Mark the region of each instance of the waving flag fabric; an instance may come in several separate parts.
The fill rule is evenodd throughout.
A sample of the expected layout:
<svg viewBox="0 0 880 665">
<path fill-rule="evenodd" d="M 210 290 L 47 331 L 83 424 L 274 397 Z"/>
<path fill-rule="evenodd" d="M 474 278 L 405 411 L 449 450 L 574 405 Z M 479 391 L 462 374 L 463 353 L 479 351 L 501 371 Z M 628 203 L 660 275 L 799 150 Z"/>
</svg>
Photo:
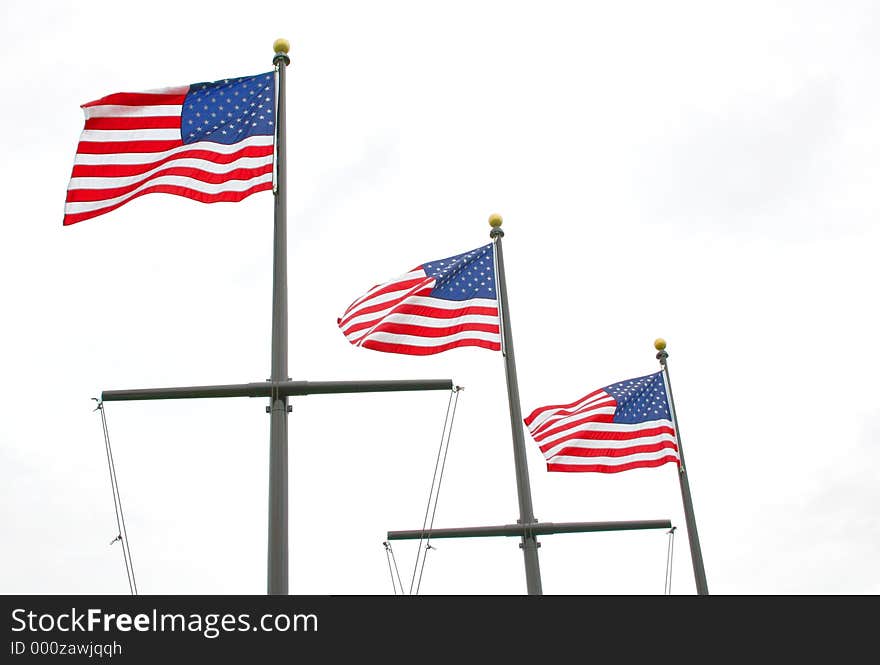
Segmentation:
<svg viewBox="0 0 880 665">
<path fill-rule="evenodd" d="M 274 71 L 262 74 L 136 93 L 116 93 L 82 105 L 86 122 L 77 149 L 65 206 L 64 225 L 70 225 L 109 212 L 144 194 L 160 192 L 178 195 L 204 202 L 239 201 L 256 192 L 272 188 L 275 123 L 275 88 Z"/>
<path fill-rule="evenodd" d="M 393 280 L 377 285 L 352 303 L 338 320 L 339 327 L 352 345 L 385 352 L 413 355 L 431 355 L 459 347 L 473 346 L 500 351 L 500 327 L 494 267 L 493 247 L 491 243 L 466 253 L 425 263 Z"/>
<path fill-rule="evenodd" d="M 545 406 L 534 410 L 524 421 L 545 457 L 548 471 L 613 473 L 641 467 L 655 467 L 670 462 L 679 463 L 678 446 L 662 372 L 619 382 L 594 391 L 570 404 Z"/>
</svg>

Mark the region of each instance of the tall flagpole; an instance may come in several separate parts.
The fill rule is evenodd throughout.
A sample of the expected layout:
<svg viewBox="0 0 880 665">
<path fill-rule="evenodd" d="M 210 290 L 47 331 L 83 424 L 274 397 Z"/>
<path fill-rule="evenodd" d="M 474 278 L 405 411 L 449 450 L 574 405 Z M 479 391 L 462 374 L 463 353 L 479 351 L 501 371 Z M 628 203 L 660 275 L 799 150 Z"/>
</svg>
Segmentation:
<svg viewBox="0 0 880 665">
<path fill-rule="evenodd" d="M 289 591 L 288 486 L 288 397 L 296 395 L 386 391 L 453 390 L 452 380 L 354 381 L 292 381 L 288 375 L 287 239 L 286 218 L 286 147 L 285 134 L 286 114 L 285 91 L 286 68 L 289 64 L 289 41 L 278 38 L 273 44 L 277 81 L 274 153 L 274 225 L 271 360 L 271 376 L 268 380 L 255 383 L 102 391 L 102 401 L 243 397 L 268 397 L 271 404 L 265 408 L 270 417 L 269 481 L 267 568 L 267 590 L 269 595 L 287 595 Z"/>
<path fill-rule="evenodd" d="M 528 595 L 542 595 L 542 588 L 537 550 L 539 546 L 535 533 L 527 528 L 538 521 L 534 518 L 523 430 L 523 426 L 512 338 L 501 240 L 504 235 L 501 225 L 503 220 L 500 215 L 494 214 L 489 217 L 489 223 L 492 228 L 490 235 L 494 242 L 494 246 L 501 319 L 502 349 L 504 355 L 509 405 L 520 516 L 518 523 L 526 527 L 520 546 L 523 551 L 527 585 Z"/>
<path fill-rule="evenodd" d="M 680 429 L 678 423 L 675 410 L 667 362 L 666 341 L 659 337 L 654 344 L 658 352 L 656 356 L 662 366 L 666 390 L 668 395 L 676 436 L 680 461 L 679 470 L 679 478 L 685 518 L 696 587 L 698 595 L 709 595 L 708 589 L 691 497 L 681 439 Z"/>
<path fill-rule="evenodd" d="M 275 164 L 276 180 L 274 208 L 273 307 L 272 314 L 271 383 L 288 381 L 288 344 L 286 195 L 285 88 L 286 67 L 289 63 L 289 41 L 277 38 L 273 46 L 275 53 L 273 61 L 278 73 L 275 149 Z M 270 429 L 267 586 L 269 595 L 288 595 L 288 397 L 276 391 L 270 397 Z"/>
</svg>

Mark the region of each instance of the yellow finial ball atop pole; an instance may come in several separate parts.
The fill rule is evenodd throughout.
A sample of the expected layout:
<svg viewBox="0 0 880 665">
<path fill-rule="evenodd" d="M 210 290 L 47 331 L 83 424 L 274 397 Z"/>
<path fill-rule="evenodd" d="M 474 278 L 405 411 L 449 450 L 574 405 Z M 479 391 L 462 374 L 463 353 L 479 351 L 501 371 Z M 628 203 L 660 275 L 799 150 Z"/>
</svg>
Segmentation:
<svg viewBox="0 0 880 665">
<path fill-rule="evenodd" d="M 491 227 L 496 228 L 501 226 L 503 221 L 501 215 L 495 213 L 489 216 L 489 223 Z"/>
<path fill-rule="evenodd" d="M 286 39 L 280 38 L 275 40 L 273 47 L 275 53 L 282 53 L 287 54 L 290 49 L 290 42 Z"/>
<path fill-rule="evenodd" d="M 654 342 L 655 349 L 659 351 L 665 350 L 666 346 L 666 341 L 662 338 L 657 338 Z"/>
</svg>

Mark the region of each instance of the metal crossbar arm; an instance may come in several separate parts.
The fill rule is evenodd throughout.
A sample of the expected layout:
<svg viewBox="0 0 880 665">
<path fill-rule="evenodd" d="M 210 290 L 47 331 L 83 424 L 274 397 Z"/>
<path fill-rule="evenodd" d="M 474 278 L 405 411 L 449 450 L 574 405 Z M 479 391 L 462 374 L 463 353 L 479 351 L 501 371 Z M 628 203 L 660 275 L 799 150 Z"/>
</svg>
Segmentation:
<svg viewBox="0 0 880 665">
<path fill-rule="evenodd" d="M 336 381 L 317 382 L 303 381 L 271 381 L 224 385 L 116 390 L 103 391 L 101 397 L 102 401 L 116 401 L 203 398 L 238 397 L 281 397 L 316 394 L 405 391 L 448 390 L 453 388 L 452 380 L 438 380 Z"/>
<path fill-rule="evenodd" d="M 530 525 L 514 524 L 492 526 L 400 531 L 388 531 L 387 540 L 399 540 L 429 538 L 486 537 L 498 536 L 521 537 L 528 533 L 535 536 L 565 533 L 670 528 L 671 520 L 643 520 L 641 521 L 582 522 L 555 523 L 551 522 L 537 522 Z"/>
</svg>

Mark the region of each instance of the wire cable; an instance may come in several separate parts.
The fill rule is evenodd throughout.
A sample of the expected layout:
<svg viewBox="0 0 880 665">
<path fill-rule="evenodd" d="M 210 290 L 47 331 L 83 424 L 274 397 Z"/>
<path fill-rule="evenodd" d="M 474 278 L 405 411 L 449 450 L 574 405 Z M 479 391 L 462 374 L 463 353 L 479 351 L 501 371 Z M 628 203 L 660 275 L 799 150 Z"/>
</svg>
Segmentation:
<svg viewBox="0 0 880 665">
<path fill-rule="evenodd" d="M 432 530 L 437 508 L 439 493 L 448 452 L 450 438 L 455 415 L 460 387 L 456 386 L 453 390 L 455 397 L 455 401 L 452 407 L 452 413 L 448 425 L 449 436 L 445 450 L 443 454 L 443 459 L 437 484 L 437 491 L 435 497 L 434 505 L 428 530 L 429 532 Z M 416 589 L 417 595 L 420 587 L 428 550 L 433 548 L 430 544 L 430 535 L 425 545 L 425 553 L 422 559 L 422 564 Z"/>
<path fill-rule="evenodd" d="M 423 572 L 427 550 L 430 546 L 428 541 L 423 553 L 422 544 L 425 540 L 426 527 L 428 523 L 428 516 L 431 511 L 432 498 L 434 503 L 434 513 L 436 513 L 436 505 L 435 484 L 439 495 L 438 469 L 441 463 L 441 455 L 445 466 L 444 442 L 448 453 L 448 444 L 451 437 L 451 426 L 458 400 L 458 392 L 463 389 L 459 386 L 454 386 L 450 393 L 439 447 L 430 489 L 429 496 L 422 527 L 422 533 L 419 539 L 417 554 L 409 589 L 409 593 L 412 594 L 417 572 L 419 571 L 419 558 L 423 559 L 421 568 Z M 430 524 L 433 525 L 433 513 Z M 419 574 L 419 585 L 421 581 L 421 574 Z M 442 468 L 440 474 L 442 480 Z"/>
<path fill-rule="evenodd" d="M 133 568 L 121 500 L 111 446 L 105 412 L 102 401 L 96 398 L 91 398 L 98 403 L 95 410 L 100 411 L 105 442 L 105 450 L 107 458 L 118 531 L 117 537 L 111 541 L 111 545 L 117 541 L 121 541 L 123 555 L 131 595 L 137 595 L 137 586 Z"/>
<path fill-rule="evenodd" d="M 403 595 L 403 586 L 401 581 L 398 567 L 390 542 L 384 540 L 383 545 L 385 549 L 389 567 L 394 595 L 397 595 L 397 589 L 399 584 L 400 592 Z M 395 584 L 395 573 L 397 577 L 397 584 Z M 393 562 L 393 571 L 392 568 L 392 560 Z"/>
<path fill-rule="evenodd" d="M 667 554 L 666 573 L 665 578 L 664 595 L 671 595 L 672 567 L 673 549 L 674 533 L 677 528 L 673 526 L 667 533 L 669 537 L 668 539 Z"/>
</svg>

